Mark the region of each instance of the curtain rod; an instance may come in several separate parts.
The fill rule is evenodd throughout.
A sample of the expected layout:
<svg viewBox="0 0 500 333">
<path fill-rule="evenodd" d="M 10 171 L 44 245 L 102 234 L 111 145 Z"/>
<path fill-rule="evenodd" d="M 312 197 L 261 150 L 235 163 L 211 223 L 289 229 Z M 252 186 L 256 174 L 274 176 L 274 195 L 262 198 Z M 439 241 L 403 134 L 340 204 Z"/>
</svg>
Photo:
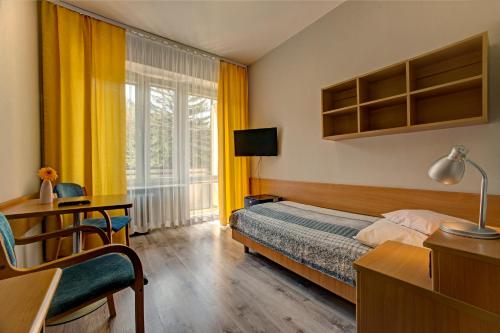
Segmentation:
<svg viewBox="0 0 500 333">
<path fill-rule="evenodd" d="M 66 2 L 63 0 L 46 0 L 48 1 L 79 13 L 102 21 L 122 28 L 128 31 L 146 35 L 153 38 L 159 39 L 186 49 L 192 51 L 198 52 L 235 65 L 245 68 L 248 66 L 237 62 L 206 51 L 201 49 L 184 44 L 150 32 L 141 29 L 100 15 Z"/>
</svg>

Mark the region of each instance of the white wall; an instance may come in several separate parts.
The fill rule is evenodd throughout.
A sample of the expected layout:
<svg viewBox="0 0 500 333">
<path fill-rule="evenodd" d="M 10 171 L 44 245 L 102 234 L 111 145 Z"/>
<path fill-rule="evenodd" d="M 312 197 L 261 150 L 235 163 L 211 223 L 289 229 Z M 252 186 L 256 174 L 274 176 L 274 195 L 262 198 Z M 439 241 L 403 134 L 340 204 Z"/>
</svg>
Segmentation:
<svg viewBox="0 0 500 333">
<path fill-rule="evenodd" d="M 37 12 L 37 3 L 32 1 L 0 0 L 0 150 L 0 203 L 5 201 L 36 192 L 39 186 L 39 182 L 36 173 L 40 165 L 39 81 L 38 25 Z M 41 252 L 39 245 L 16 248 L 21 265 L 40 262 Z"/>
<path fill-rule="evenodd" d="M 470 168 L 461 184 L 451 187 L 435 183 L 427 177 L 427 169 L 434 160 L 448 152 L 454 144 L 464 144 L 471 150 L 470 158 L 485 168 L 490 178 L 490 193 L 500 194 L 500 48 L 500 1 L 446 1 L 442 2 L 412 1 L 348 1 L 337 8 L 250 66 L 249 77 L 250 127 L 275 126 L 279 128 L 280 156 L 263 158 L 261 177 L 278 179 L 441 190 L 475 192 L 479 191 L 480 177 Z M 400 61 L 484 31 L 488 31 L 490 43 L 489 92 L 490 124 L 440 130 L 341 141 L 326 141 L 321 139 L 320 116 L 320 88 Z"/>
<path fill-rule="evenodd" d="M 0 202 L 38 191 L 39 182 L 35 173 L 40 166 L 39 82 L 38 51 L 37 3 L 33 1 L 0 0 L 0 148 Z"/>
</svg>

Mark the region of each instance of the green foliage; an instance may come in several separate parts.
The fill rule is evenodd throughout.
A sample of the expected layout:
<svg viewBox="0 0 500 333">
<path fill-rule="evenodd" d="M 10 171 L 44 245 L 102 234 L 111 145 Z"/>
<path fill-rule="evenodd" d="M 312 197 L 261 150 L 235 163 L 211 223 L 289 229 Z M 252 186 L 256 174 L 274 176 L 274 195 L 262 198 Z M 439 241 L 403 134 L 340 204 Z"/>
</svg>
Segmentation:
<svg viewBox="0 0 500 333">
<path fill-rule="evenodd" d="M 176 149 L 175 145 L 184 140 L 177 140 L 177 135 L 189 135 L 189 145 L 188 150 L 183 150 L 182 147 L 178 147 L 179 152 L 177 158 L 182 159 L 187 157 L 191 177 L 212 176 L 212 141 L 217 138 L 212 138 L 212 133 L 217 132 L 211 127 L 216 126 L 215 114 L 216 106 L 216 100 L 211 98 L 189 94 L 183 104 L 187 104 L 187 115 L 180 114 L 176 105 L 178 97 L 174 89 L 151 86 L 149 90 L 149 100 L 147 113 L 149 130 L 137 128 L 136 120 L 138 109 L 136 103 L 136 85 L 127 84 L 126 91 L 126 106 L 127 114 L 126 127 L 127 135 L 126 162 L 127 174 L 135 175 L 137 159 L 138 137 L 149 132 L 146 145 L 148 149 L 150 177 L 154 178 L 160 176 L 171 176 L 174 162 Z M 182 151 L 190 151 L 190 156 L 183 156 Z M 178 128 L 187 128 L 188 133 L 184 133 Z M 187 127 L 181 126 L 181 122 L 187 122 Z"/>
</svg>

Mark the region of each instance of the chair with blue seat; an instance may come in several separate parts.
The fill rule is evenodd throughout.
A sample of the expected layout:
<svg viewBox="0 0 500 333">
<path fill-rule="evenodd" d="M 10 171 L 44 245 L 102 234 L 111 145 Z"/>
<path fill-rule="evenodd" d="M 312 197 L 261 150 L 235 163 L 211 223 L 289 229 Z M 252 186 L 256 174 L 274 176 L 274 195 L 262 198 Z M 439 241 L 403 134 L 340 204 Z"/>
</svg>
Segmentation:
<svg viewBox="0 0 500 333">
<path fill-rule="evenodd" d="M 9 224 L 4 215 L 0 213 L 0 280 L 53 268 L 62 268 L 62 276 L 47 314 L 47 322 L 55 321 L 67 315 L 101 299 L 107 298 L 110 317 L 114 317 L 116 313 L 112 294 L 131 286 L 135 293 L 135 318 L 136 332 L 144 332 L 144 279 L 141 261 L 133 249 L 127 246 L 114 244 L 109 244 L 109 240 L 103 230 L 93 226 L 83 225 L 28 237 L 15 239 Z M 98 234 L 105 245 L 91 250 L 29 268 L 18 268 L 14 249 L 14 245 L 23 245 L 58 237 L 69 237 L 76 231 Z"/>
<path fill-rule="evenodd" d="M 110 217 L 106 212 L 99 212 L 104 216 L 101 218 L 88 218 L 85 212 L 84 218 L 81 224 L 94 226 L 106 231 L 110 240 L 112 240 L 112 234 L 117 232 L 124 228 L 125 228 L 127 246 L 129 246 L 129 227 L 131 220 L 130 216 L 128 216 L 128 211 L 126 208 L 124 216 L 114 216 Z M 58 198 L 64 198 L 86 196 L 87 194 L 85 187 L 74 183 L 59 183 L 54 188 L 54 192 Z M 56 251 L 55 259 L 58 257 L 61 243 L 61 240 L 59 240 Z M 58 216 L 60 226 L 58 227 L 63 228 L 63 223 L 62 216 Z"/>
</svg>

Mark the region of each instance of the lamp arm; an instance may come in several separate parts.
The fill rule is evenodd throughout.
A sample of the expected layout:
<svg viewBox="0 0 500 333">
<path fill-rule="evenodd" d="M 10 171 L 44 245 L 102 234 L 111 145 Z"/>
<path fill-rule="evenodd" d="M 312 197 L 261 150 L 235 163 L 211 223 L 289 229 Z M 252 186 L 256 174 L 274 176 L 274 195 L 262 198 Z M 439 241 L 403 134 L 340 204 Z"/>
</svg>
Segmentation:
<svg viewBox="0 0 500 333">
<path fill-rule="evenodd" d="M 479 226 L 480 230 L 481 229 L 486 227 L 486 222 L 487 200 L 487 196 L 488 178 L 486 172 L 478 165 L 474 162 L 468 159 L 466 159 L 466 161 L 478 170 L 482 177 L 481 187 L 480 200 L 479 224 Z"/>
</svg>

